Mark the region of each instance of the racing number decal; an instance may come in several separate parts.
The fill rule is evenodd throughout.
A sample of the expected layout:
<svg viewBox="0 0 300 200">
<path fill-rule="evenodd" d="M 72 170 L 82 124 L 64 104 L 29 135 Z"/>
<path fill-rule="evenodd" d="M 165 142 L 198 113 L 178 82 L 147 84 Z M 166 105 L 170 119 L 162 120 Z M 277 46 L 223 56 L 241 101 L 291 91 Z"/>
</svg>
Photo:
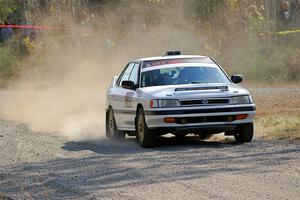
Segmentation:
<svg viewBox="0 0 300 200">
<path fill-rule="evenodd" d="M 132 102 L 133 98 L 132 98 L 134 94 L 133 92 L 127 92 L 125 95 L 125 107 L 130 108 L 132 107 Z"/>
</svg>

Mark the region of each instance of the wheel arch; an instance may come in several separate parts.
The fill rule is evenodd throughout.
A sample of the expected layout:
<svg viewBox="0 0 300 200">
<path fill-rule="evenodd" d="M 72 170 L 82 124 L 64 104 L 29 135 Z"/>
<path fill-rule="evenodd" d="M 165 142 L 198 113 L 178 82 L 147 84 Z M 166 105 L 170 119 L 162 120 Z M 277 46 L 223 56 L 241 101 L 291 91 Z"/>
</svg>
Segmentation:
<svg viewBox="0 0 300 200">
<path fill-rule="evenodd" d="M 143 108 L 143 106 L 140 102 L 139 104 L 138 102 L 136 110 L 136 116 L 138 113 L 139 109 Z"/>
<path fill-rule="evenodd" d="M 107 105 L 109 106 L 105 109 L 106 118 L 107 117 L 109 110 L 112 109 L 113 111 L 113 107 L 111 105 Z"/>
</svg>

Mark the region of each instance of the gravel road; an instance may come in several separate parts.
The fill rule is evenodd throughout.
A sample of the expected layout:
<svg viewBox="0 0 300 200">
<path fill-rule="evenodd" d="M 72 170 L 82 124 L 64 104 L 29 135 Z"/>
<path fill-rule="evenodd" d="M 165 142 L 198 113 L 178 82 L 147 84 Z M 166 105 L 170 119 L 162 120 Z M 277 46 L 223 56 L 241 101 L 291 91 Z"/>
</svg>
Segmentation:
<svg viewBox="0 0 300 200">
<path fill-rule="evenodd" d="M 236 145 L 232 139 L 224 139 L 220 137 L 213 141 L 202 141 L 194 137 L 189 137 L 182 141 L 171 138 L 161 138 L 158 147 L 151 149 L 141 149 L 133 138 L 128 138 L 122 143 L 103 139 L 81 142 L 73 142 L 55 134 L 38 133 L 32 132 L 24 125 L 16 122 L 0 121 L 0 193 L 13 199 L 150 199 L 264 199 L 300 199 L 300 141 L 268 141 L 257 138 L 250 144 Z"/>
</svg>

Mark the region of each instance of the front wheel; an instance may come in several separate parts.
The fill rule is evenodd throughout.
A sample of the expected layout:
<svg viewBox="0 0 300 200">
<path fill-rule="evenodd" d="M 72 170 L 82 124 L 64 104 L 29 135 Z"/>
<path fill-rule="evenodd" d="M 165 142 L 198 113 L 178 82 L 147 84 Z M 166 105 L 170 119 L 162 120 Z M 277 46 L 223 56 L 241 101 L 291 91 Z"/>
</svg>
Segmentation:
<svg viewBox="0 0 300 200">
<path fill-rule="evenodd" d="M 246 143 L 244 142 L 248 143 L 252 141 L 253 137 L 254 127 L 253 123 L 248 123 L 250 124 L 244 124 L 237 126 L 236 130 L 235 131 L 234 135 L 236 142 L 241 143 Z"/>
<path fill-rule="evenodd" d="M 121 132 L 117 130 L 117 128 L 114 116 L 113 109 L 111 108 L 110 107 L 106 114 L 106 135 L 108 138 L 119 139 L 124 139 L 125 135 Z"/>
<path fill-rule="evenodd" d="M 141 147 L 147 148 L 155 146 L 155 143 L 156 139 L 155 135 L 151 134 L 150 130 L 149 130 L 145 121 L 144 111 L 141 107 L 138 111 L 137 115 L 136 126 L 136 138 Z"/>
</svg>

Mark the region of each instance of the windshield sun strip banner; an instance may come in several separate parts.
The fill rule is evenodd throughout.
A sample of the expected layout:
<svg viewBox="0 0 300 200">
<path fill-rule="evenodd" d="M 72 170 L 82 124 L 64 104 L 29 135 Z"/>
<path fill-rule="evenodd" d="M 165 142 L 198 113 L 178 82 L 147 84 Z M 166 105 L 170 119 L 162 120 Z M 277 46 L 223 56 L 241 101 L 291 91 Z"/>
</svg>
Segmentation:
<svg viewBox="0 0 300 200">
<path fill-rule="evenodd" d="M 217 68 L 218 66 L 214 64 L 200 63 L 189 63 L 191 64 L 185 63 L 187 64 L 183 63 L 179 63 L 181 64 L 171 64 L 161 65 L 145 68 L 144 67 L 141 71 L 141 73 L 154 70 L 159 69 L 177 68 L 184 67 L 212 67 Z M 184 64 L 186 65 L 183 65 Z"/>
<path fill-rule="evenodd" d="M 189 63 L 203 63 L 214 64 L 214 63 L 210 58 L 206 57 L 198 57 L 196 58 L 182 58 L 164 59 L 158 60 L 144 61 L 142 67 L 143 69 L 156 66 L 172 64 Z"/>
</svg>

